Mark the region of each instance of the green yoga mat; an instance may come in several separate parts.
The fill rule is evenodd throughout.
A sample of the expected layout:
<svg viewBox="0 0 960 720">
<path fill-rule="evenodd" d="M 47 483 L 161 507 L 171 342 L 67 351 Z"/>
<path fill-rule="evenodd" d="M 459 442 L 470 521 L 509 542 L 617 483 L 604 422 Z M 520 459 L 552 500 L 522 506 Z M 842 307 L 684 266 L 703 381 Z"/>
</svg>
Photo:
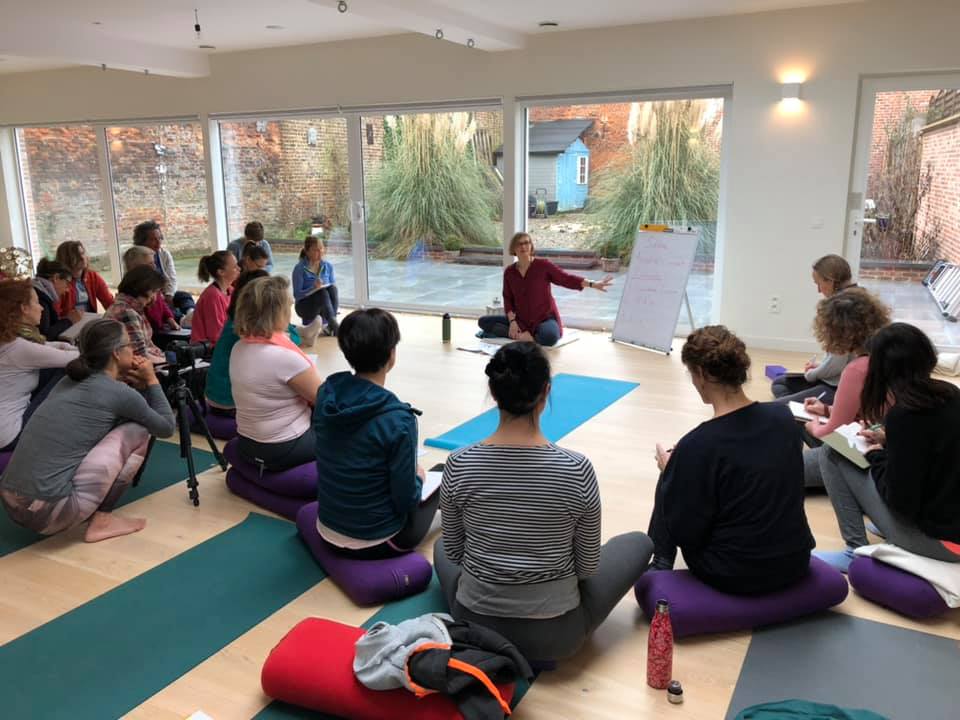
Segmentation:
<svg viewBox="0 0 960 720">
<path fill-rule="evenodd" d="M 289 522 L 252 513 L 242 523 L 224 532 L 0 648 L 0 694 L 5 718 L 96 720 L 121 717 L 321 581 L 326 576 L 297 535 L 296 527 Z"/>
<path fill-rule="evenodd" d="M 362 627 L 366 629 L 381 621 L 393 624 L 428 613 L 441 612 L 448 612 L 448 607 L 435 574 L 433 580 L 425 591 L 417 595 L 387 605 L 364 622 Z M 280 702 L 275 700 L 255 716 L 253 720 L 343 720 L 337 717 Z M 517 684 L 512 704 L 513 708 L 518 704 L 529 688 L 528 684 L 522 681 Z"/>
<path fill-rule="evenodd" d="M 155 442 L 138 485 L 128 490 L 120 499 L 119 506 L 127 504 L 179 482 L 184 482 L 184 493 L 187 493 L 185 482 L 188 472 L 186 461 L 179 457 L 179 445 L 158 441 Z M 6 513 L 0 510 L 0 557 L 24 548 L 40 540 L 44 537 L 32 531 L 17 525 L 10 520 Z M 211 452 L 194 449 L 193 454 L 196 472 L 200 473 L 216 465 L 216 458 Z"/>
</svg>

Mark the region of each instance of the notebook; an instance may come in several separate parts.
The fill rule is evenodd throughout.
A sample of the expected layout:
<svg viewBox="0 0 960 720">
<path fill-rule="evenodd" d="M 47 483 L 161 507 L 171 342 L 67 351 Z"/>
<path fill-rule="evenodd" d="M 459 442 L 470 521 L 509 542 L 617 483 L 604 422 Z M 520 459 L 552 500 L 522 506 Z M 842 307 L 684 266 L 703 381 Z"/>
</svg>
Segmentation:
<svg viewBox="0 0 960 720">
<path fill-rule="evenodd" d="M 85 312 L 81 318 L 60 334 L 59 339 L 67 342 L 74 343 L 84 326 L 93 320 L 101 318 L 100 314 Z"/>
<path fill-rule="evenodd" d="M 867 440 L 858 434 L 864 427 L 858 422 L 854 422 L 841 426 L 835 431 L 822 438 L 823 442 L 862 469 L 868 469 L 870 465 L 865 456 L 868 445 Z"/>
<path fill-rule="evenodd" d="M 790 401 L 788 405 L 795 419 L 803 421 L 810 421 L 816 419 L 822 424 L 826 424 L 827 418 L 820 416 L 813 415 L 806 410 L 803 403 L 795 401 Z"/>
</svg>

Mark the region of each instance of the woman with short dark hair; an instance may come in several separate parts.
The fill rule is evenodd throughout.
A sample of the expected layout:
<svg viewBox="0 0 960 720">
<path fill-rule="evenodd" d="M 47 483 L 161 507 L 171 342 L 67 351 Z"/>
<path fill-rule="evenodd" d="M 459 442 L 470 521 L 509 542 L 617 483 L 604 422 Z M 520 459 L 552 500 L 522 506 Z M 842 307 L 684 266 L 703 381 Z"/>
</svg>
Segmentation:
<svg viewBox="0 0 960 720">
<path fill-rule="evenodd" d="M 656 447 L 656 462 L 661 471 L 649 532 L 655 546 L 652 570 L 672 569 L 679 548 L 689 569 L 697 578 L 721 591 L 733 594 L 761 594 L 780 590 L 801 580 L 808 573 L 810 550 L 815 545 L 804 511 L 803 466 L 800 430 L 790 411 L 781 404 L 752 402 L 743 391 L 751 362 L 743 342 L 723 326 L 706 326 L 689 335 L 680 356 L 703 403 L 713 405 L 713 417 L 685 435 L 672 450 Z"/>
<path fill-rule="evenodd" d="M 36 276 L 33 283 L 43 310 L 39 328 L 40 333 L 48 340 L 56 340 L 76 322 L 82 319 L 83 315 L 77 308 L 61 315 L 59 311 L 60 300 L 69 290 L 72 274 L 65 266 L 54 260 L 43 258 L 37 263 Z"/>
<path fill-rule="evenodd" d="M 79 336 L 80 355 L 67 365 L 67 374 L 33 415 L 0 481 L 0 500 L 14 523 L 49 536 L 89 520 L 84 539 L 90 543 L 141 530 L 145 524 L 143 519 L 115 517 L 111 512 L 143 462 L 150 434 L 168 438 L 175 430 L 174 417 L 150 363 L 135 356 L 124 326 L 114 320 L 98 319 L 85 326 Z M 115 432 L 122 457 L 95 457 L 95 453 L 116 452 L 99 445 L 110 434 Z M 103 473 L 106 464 L 118 468 L 118 474 Z M 142 394 L 120 379 L 124 378 L 142 389 Z M 82 470 L 89 457 L 92 461 Z"/>
<path fill-rule="evenodd" d="M 870 359 L 861 399 L 862 417 L 866 427 L 861 433 L 870 445 L 866 454 L 870 470 L 860 469 L 826 446 L 820 457 L 820 470 L 846 546 L 842 552 L 816 552 L 818 556 L 845 572 L 857 548 L 868 544 L 863 517 L 866 513 L 888 542 L 915 554 L 947 562 L 960 562 L 960 553 L 947 547 L 946 543 L 960 543 L 960 388 L 930 376 L 937 364 L 937 355 L 929 339 L 920 329 L 905 323 L 893 323 L 878 331 L 868 344 Z"/>
<path fill-rule="evenodd" d="M 319 390 L 313 421 L 318 469 L 318 531 L 321 537 L 341 553 L 368 559 L 391 557 L 413 550 L 427 534 L 439 502 L 438 493 L 422 498 L 422 487 L 425 475 L 417 460 L 419 410 L 400 400 L 385 387 L 387 375 L 395 366 L 400 333 L 396 318 L 384 310 L 375 308 L 353 311 L 342 321 L 337 343 L 354 372 L 344 371 L 329 376 Z"/>
<path fill-rule="evenodd" d="M 434 565 L 453 617 L 489 627 L 509 639 L 531 661 L 549 661 L 573 656 L 644 572 L 653 549 L 650 540 L 640 531 L 617 536 L 601 546 L 601 502 L 594 468 L 585 455 L 553 445 L 541 432 L 540 419 L 551 391 L 550 365 L 543 350 L 537 344 L 516 342 L 503 346 L 487 364 L 488 388 L 498 406 L 500 418 L 497 430 L 487 439 L 452 453 L 445 464 L 440 493 L 443 538 L 434 548 Z"/>
<path fill-rule="evenodd" d="M 152 341 L 153 331 L 145 310 L 158 299 L 164 285 L 164 278 L 150 266 L 139 266 L 125 274 L 118 286 L 118 293 L 115 301 L 103 316 L 122 322 L 127 332 L 135 355 L 149 360 L 155 363 L 162 363 L 165 359 L 163 353 Z M 158 301 L 163 302 L 162 296 Z"/>
</svg>

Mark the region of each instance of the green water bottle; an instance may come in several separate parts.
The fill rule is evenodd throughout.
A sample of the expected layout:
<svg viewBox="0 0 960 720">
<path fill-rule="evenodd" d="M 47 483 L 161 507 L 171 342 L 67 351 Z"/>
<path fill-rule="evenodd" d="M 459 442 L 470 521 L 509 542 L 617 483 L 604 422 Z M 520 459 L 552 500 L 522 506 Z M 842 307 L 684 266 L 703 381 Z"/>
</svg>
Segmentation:
<svg viewBox="0 0 960 720">
<path fill-rule="evenodd" d="M 444 313 L 442 317 L 442 342 L 445 344 L 450 343 L 451 339 L 451 317 L 449 313 Z"/>
</svg>

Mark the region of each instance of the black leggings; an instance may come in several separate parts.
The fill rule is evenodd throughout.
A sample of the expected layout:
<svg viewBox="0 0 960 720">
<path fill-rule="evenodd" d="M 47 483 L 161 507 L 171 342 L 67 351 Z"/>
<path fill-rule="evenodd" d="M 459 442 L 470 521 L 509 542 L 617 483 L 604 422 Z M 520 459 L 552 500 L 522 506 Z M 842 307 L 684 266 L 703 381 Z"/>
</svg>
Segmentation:
<svg viewBox="0 0 960 720">
<path fill-rule="evenodd" d="M 239 450 L 243 458 L 252 464 L 256 465 L 267 471 L 277 472 L 316 461 L 315 448 L 315 433 L 311 427 L 301 436 L 292 440 L 276 443 L 261 443 L 239 435 Z"/>
<path fill-rule="evenodd" d="M 336 285 L 331 285 L 325 288 L 318 290 L 296 302 L 295 311 L 301 318 L 304 325 L 308 325 L 314 321 L 319 314 L 328 326 L 336 327 L 336 318 L 339 307 L 338 291 Z"/>
<path fill-rule="evenodd" d="M 369 560 L 390 558 L 408 553 L 417 547 L 427 534 L 429 530 L 439 505 L 440 494 L 437 490 L 425 501 L 420 503 L 408 513 L 403 528 L 387 541 L 374 546 L 357 550 L 335 547 L 338 554 Z"/>
</svg>

